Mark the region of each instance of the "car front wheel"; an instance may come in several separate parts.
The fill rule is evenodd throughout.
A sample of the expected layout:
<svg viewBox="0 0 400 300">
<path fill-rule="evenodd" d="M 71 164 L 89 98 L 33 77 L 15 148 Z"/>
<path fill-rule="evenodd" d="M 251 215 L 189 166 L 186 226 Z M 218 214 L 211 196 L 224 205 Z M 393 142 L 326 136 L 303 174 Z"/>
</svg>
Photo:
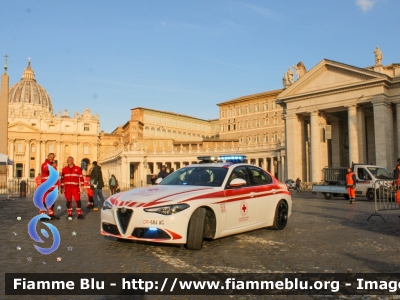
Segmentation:
<svg viewBox="0 0 400 300">
<path fill-rule="evenodd" d="M 274 219 L 274 223 L 272 227 L 272 229 L 277 230 L 282 230 L 286 227 L 288 219 L 288 211 L 289 211 L 287 202 L 283 200 L 280 200 L 277 205 Z"/>
<path fill-rule="evenodd" d="M 197 208 L 192 215 L 189 222 L 187 234 L 187 243 L 186 245 L 187 249 L 192 250 L 200 250 L 202 249 L 204 233 L 205 224 L 206 210 L 205 208 Z"/>
</svg>

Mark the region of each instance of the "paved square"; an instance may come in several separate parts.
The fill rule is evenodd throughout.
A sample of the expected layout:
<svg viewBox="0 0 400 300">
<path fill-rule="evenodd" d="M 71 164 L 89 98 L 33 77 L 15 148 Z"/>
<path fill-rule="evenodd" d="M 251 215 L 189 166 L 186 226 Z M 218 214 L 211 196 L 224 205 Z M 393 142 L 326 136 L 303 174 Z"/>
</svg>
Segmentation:
<svg viewBox="0 0 400 300">
<path fill-rule="evenodd" d="M 374 209 L 374 203 L 361 200 L 351 205 L 343 199 L 325 200 L 321 194 L 301 193 L 293 193 L 293 213 L 285 230 L 281 231 L 263 229 L 211 241 L 205 241 L 202 251 L 190 251 L 181 246 L 174 246 L 148 243 L 119 241 L 113 238 L 106 238 L 100 235 L 99 213 L 84 209 L 86 220 L 66 220 L 65 199 L 62 197 L 55 203 L 63 208 L 55 212 L 61 216 L 60 220 L 51 221 L 59 230 L 61 237 L 61 244 L 58 250 L 49 255 L 41 255 L 34 247 L 35 242 L 28 236 L 27 227 L 29 220 L 38 213 L 30 198 L 21 198 L 0 201 L 0 212 L 2 223 L 0 250 L 2 254 L 0 259 L 1 279 L 1 294 L 4 295 L 4 273 L 11 272 L 91 272 L 95 273 L 114 272 L 118 273 L 151 272 L 229 272 L 233 273 L 288 272 L 399 272 L 400 226 L 400 210 L 381 213 L 387 222 L 378 217 L 374 217 L 367 221 Z M 109 299 L 114 297 L 96 297 L 80 296 L 84 298 Z M 38 226 L 38 232 L 46 226 Z M 86 200 L 82 204 L 86 208 Z M 50 247 L 46 244 L 41 247 Z"/>
</svg>

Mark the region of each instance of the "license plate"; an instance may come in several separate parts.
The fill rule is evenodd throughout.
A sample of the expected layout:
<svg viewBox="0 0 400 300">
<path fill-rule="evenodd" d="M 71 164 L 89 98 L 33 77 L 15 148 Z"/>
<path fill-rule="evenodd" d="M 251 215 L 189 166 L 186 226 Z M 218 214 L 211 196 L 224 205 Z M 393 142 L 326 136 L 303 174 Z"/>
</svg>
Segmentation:
<svg viewBox="0 0 400 300">
<path fill-rule="evenodd" d="M 143 225 L 145 225 L 150 226 L 148 225 L 157 226 L 163 226 L 164 224 L 164 220 L 162 219 L 144 219 L 143 221 Z"/>
</svg>

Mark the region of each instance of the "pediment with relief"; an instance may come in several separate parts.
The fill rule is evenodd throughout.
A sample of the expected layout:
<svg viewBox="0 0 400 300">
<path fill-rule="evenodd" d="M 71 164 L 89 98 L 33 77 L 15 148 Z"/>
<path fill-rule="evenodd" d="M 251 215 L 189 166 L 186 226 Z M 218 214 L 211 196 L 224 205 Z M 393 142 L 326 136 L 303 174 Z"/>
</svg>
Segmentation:
<svg viewBox="0 0 400 300">
<path fill-rule="evenodd" d="M 359 68 L 327 60 L 323 60 L 307 73 L 280 94 L 279 98 L 318 91 L 349 86 L 359 83 L 366 83 L 366 82 L 385 77 L 385 75 Z"/>
<path fill-rule="evenodd" d="M 40 130 L 27 124 L 21 122 L 17 122 L 8 126 L 8 131 L 26 133 L 40 133 Z"/>
</svg>

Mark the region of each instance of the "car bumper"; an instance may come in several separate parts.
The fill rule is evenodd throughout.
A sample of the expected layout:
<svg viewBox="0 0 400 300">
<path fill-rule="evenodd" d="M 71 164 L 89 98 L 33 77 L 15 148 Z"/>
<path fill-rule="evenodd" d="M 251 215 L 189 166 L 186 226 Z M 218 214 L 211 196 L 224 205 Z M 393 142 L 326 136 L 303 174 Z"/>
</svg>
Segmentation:
<svg viewBox="0 0 400 300">
<path fill-rule="evenodd" d="M 150 213 L 146 212 L 141 208 L 128 208 L 114 207 L 111 209 L 101 209 L 101 216 L 100 231 L 102 235 L 116 237 L 122 239 L 155 242 L 178 244 L 186 244 L 186 236 L 189 219 L 188 215 L 184 211 L 171 215 L 164 215 L 156 213 Z"/>
</svg>

